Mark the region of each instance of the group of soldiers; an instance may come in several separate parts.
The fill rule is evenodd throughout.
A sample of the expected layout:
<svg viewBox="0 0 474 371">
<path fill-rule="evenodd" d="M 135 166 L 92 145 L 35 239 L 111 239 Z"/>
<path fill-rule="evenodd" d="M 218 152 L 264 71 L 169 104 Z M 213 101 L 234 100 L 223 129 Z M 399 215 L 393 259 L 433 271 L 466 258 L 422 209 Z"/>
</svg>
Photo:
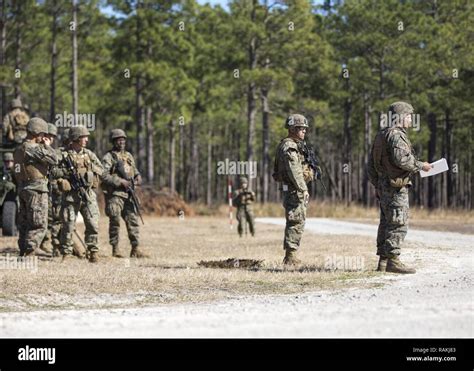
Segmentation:
<svg viewBox="0 0 474 371">
<path fill-rule="evenodd" d="M 2 135 L 4 145 L 12 147 L 13 152 L 4 153 L 4 167 L 15 182 L 19 203 L 17 223 L 19 232 L 18 246 L 20 251 L 20 256 L 30 256 L 41 248 L 47 251 L 50 244 L 53 255 L 62 255 L 62 262 L 72 257 L 74 250 L 73 236 L 76 232 L 76 220 L 79 212 L 83 216 L 85 228 L 84 244 L 89 261 L 94 263 L 98 261 L 99 210 L 96 190 L 101 182 L 106 204 L 105 211 L 109 219 L 109 241 L 112 247 L 112 256 L 119 258 L 125 256 L 119 249 L 119 239 L 120 219 L 124 218 L 131 246 L 130 257 L 147 257 L 139 247 L 139 226 L 137 214 L 137 205 L 133 203 L 132 193 L 135 186 L 141 184 L 142 180 L 132 155 L 125 150 L 127 137 L 126 133 L 120 129 L 112 129 L 109 136 L 113 148 L 106 153 L 101 161 L 87 146 L 90 133 L 85 126 L 74 126 L 65 130 L 62 135 L 63 139 L 62 146 L 56 149 L 52 146 L 58 135 L 57 126 L 38 117 L 30 118 L 17 99 L 11 103 L 11 110 L 4 118 Z"/>
<path fill-rule="evenodd" d="M 411 125 L 414 108 L 406 102 L 395 102 L 389 106 L 389 116 L 392 120 L 387 126 L 380 129 L 375 138 L 370 156 L 368 173 L 370 181 L 375 188 L 380 207 L 380 219 L 377 238 L 378 271 L 404 274 L 415 273 L 414 269 L 402 263 L 399 258 L 402 244 L 407 233 L 408 212 L 409 208 L 408 191 L 412 184 L 410 179 L 412 175 L 420 171 L 428 171 L 433 167 L 430 163 L 419 161 L 416 157 L 411 143 L 407 135 L 407 130 Z M 308 122 L 304 115 L 294 114 L 288 117 L 285 124 L 289 134 L 279 144 L 276 150 L 273 177 L 275 181 L 279 182 L 282 193 L 286 222 L 283 245 L 285 252 L 283 263 L 287 265 L 297 265 L 301 263 L 296 254 L 299 248 L 305 225 L 307 206 L 309 202 L 308 184 L 317 178 L 317 172 L 321 173 L 321 167 L 312 166 L 306 155 L 305 146 L 305 138 Z M 242 221 L 248 220 L 254 235 L 253 216 L 251 204 L 255 199 L 255 194 L 248 189 L 246 179 L 241 179 L 242 187 L 235 193 L 234 200 L 238 208 L 239 234 L 242 235 Z"/>
<path fill-rule="evenodd" d="M 114 257 L 124 257 L 118 248 L 120 217 L 125 221 L 131 246 L 130 257 L 145 257 L 139 249 L 139 226 L 136 209 L 129 191 L 142 181 L 133 157 L 125 148 L 127 136 L 122 129 L 111 130 L 110 138 L 113 148 L 105 154 L 101 162 L 93 152 L 87 148 L 89 132 L 84 126 L 74 126 L 63 134 L 65 138 L 60 148 L 54 149 L 52 145 L 57 136 L 57 127 L 38 117 L 30 119 L 18 100 L 13 100 L 12 111 L 4 118 L 3 133 L 4 139 L 17 144 L 13 154 L 5 153 L 4 163 L 11 169 L 19 198 L 19 215 L 18 219 L 20 256 L 31 255 L 47 241 L 51 241 L 54 250 L 61 252 L 64 261 L 73 255 L 73 237 L 77 215 L 81 212 L 85 225 L 85 244 L 87 248 L 89 261 L 97 263 L 99 209 L 95 190 L 101 181 L 106 201 L 105 213 L 109 218 L 109 239 Z M 380 220 L 377 238 L 378 271 L 398 273 L 415 273 L 414 269 L 403 264 L 399 258 L 401 245 L 407 233 L 408 209 L 408 191 L 412 183 L 409 177 L 420 171 L 427 171 L 433 166 L 417 159 L 407 135 L 407 128 L 411 127 L 413 107 L 406 102 L 396 102 L 389 106 L 389 116 L 394 120 L 376 134 L 370 156 L 368 174 L 380 204 Z M 275 156 L 273 177 L 281 186 L 286 222 L 283 245 L 285 252 L 283 263 L 288 266 L 302 263 L 296 256 L 304 230 L 309 197 L 308 184 L 317 178 L 320 168 L 311 164 L 304 149 L 308 121 L 302 114 L 292 114 L 284 122 L 289 134 L 278 145 Z M 233 202 L 237 208 L 238 234 L 243 235 L 243 224 L 248 223 L 251 235 L 255 235 L 254 215 L 252 207 L 256 194 L 250 190 L 247 178 L 241 177 L 240 188 L 234 193 Z"/>
</svg>

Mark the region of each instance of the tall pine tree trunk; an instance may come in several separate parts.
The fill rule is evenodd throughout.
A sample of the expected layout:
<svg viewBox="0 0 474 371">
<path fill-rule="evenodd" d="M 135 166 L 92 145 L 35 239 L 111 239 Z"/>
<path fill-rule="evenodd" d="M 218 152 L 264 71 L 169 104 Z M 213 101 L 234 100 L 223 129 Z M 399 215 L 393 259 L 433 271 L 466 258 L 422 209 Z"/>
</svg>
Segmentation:
<svg viewBox="0 0 474 371">
<path fill-rule="evenodd" d="M 57 0 L 54 0 L 52 6 L 52 17 L 51 32 L 52 36 L 51 51 L 50 90 L 50 122 L 54 123 L 55 117 L 55 111 L 56 89 L 56 85 L 57 63 L 58 58 L 57 45 L 57 39 L 58 17 L 58 7 Z"/>
<path fill-rule="evenodd" d="M 435 159 L 436 153 L 437 129 L 436 115 L 432 112 L 428 114 L 428 124 L 430 132 L 430 136 L 428 146 L 428 162 L 432 163 Z M 428 177 L 428 193 L 427 198 L 428 208 L 435 208 L 435 177 Z"/>
<path fill-rule="evenodd" d="M 262 150 L 262 168 L 261 172 L 262 180 L 262 185 L 261 200 L 264 204 L 268 201 L 269 183 L 269 167 L 270 159 L 269 154 L 270 138 L 269 115 L 270 113 L 268 97 L 268 89 L 262 89 L 262 137 L 263 141 Z"/>
<path fill-rule="evenodd" d="M 7 0 L 0 0 L 0 13 L 1 11 L 0 18 L 0 66 L 4 66 L 6 62 L 6 38 L 7 34 L 6 15 L 6 4 Z M 7 111 L 6 94 L 5 87 L 3 84 L 0 86 L 1 92 L 1 117 L 3 118 Z"/>
<path fill-rule="evenodd" d="M 445 112 L 445 156 L 450 169 L 446 174 L 446 201 L 447 207 L 453 207 L 453 188 L 454 188 L 452 172 L 452 146 L 453 124 L 450 115 L 450 109 L 448 108 Z"/>
<path fill-rule="evenodd" d="M 365 123 L 364 138 L 364 158 L 362 190 L 362 196 L 363 202 L 365 206 L 369 206 L 370 204 L 369 182 L 368 175 L 368 166 L 370 151 L 371 128 L 372 124 L 371 115 L 371 108 L 368 95 L 366 94 L 364 98 Z"/>
<path fill-rule="evenodd" d="M 78 28 L 77 19 L 77 0 L 72 0 L 72 19 L 73 24 L 72 35 L 72 109 L 74 117 L 74 123 L 77 124 L 77 116 L 79 107 L 78 88 L 78 56 L 77 33 L 77 26 Z"/>
<path fill-rule="evenodd" d="M 247 161 L 253 161 L 254 155 L 255 128 L 256 106 L 256 84 L 252 81 L 248 84 L 247 99 L 247 116 L 248 126 L 247 149 Z M 249 41 L 248 50 L 248 66 L 250 71 L 253 71 L 257 66 L 257 45 L 256 47 L 257 40 L 254 34 Z M 258 4 L 258 0 L 252 0 L 251 19 L 252 23 L 256 21 L 256 8 Z M 251 182 L 251 179 L 248 180 Z"/>
<path fill-rule="evenodd" d="M 177 190 L 176 189 L 175 180 L 175 124 L 173 119 L 169 123 L 169 188 L 173 191 Z"/>
<path fill-rule="evenodd" d="M 146 170 L 146 178 L 151 185 L 154 181 L 154 135 L 153 116 L 153 112 L 151 107 L 146 107 L 146 127 L 147 131 L 146 140 L 146 165 L 147 163 Z"/>
<path fill-rule="evenodd" d="M 22 58 L 21 60 L 22 52 L 22 36 L 21 32 L 23 25 L 22 3 L 20 0 L 16 2 L 15 17 L 16 28 L 15 33 L 15 75 L 19 74 L 20 77 L 22 73 L 21 69 L 22 67 Z M 21 78 L 15 76 L 14 85 L 14 92 L 15 98 L 21 98 L 21 91 L 20 82 Z"/>
</svg>

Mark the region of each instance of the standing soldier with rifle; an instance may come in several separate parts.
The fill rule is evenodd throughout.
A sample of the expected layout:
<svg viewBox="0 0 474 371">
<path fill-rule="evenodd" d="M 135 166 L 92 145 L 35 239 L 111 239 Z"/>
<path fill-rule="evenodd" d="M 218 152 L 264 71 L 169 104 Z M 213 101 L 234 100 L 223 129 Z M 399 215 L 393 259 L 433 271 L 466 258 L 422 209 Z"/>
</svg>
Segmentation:
<svg viewBox="0 0 474 371">
<path fill-rule="evenodd" d="M 28 121 L 27 128 L 27 136 L 25 140 L 14 152 L 14 176 L 17 187 L 20 203 L 18 219 L 19 235 L 18 243 L 20 251 L 20 256 L 34 255 L 35 251 L 40 245 L 43 240 L 47 230 L 48 202 L 48 167 L 57 164 L 57 159 L 56 152 L 50 145 L 50 139 L 46 136 L 48 132 L 48 124 L 40 118 L 35 117 Z"/>
<path fill-rule="evenodd" d="M 283 204 L 285 211 L 286 223 L 284 241 L 284 248 L 286 252 L 283 262 L 286 265 L 296 265 L 300 263 L 300 260 L 296 258 L 296 252 L 299 248 L 302 235 L 304 231 L 307 205 L 309 202 L 309 195 L 307 183 L 311 182 L 314 178 L 314 171 L 305 159 L 303 148 L 301 144 L 304 140 L 308 126 L 307 119 L 303 116 L 299 114 L 295 114 L 288 117 L 284 126 L 288 129 L 288 136 L 281 141 L 276 151 L 273 176 L 274 180 L 281 183 L 280 190 L 283 190 Z"/>
<path fill-rule="evenodd" d="M 235 191 L 233 199 L 233 203 L 237 208 L 238 232 L 241 238 L 243 233 L 242 223 L 247 223 L 248 221 L 250 231 L 253 237 L 255 235 L 254 218 L 252 203 L 255 201 L 255 193 L 248 189 L 248 181 L 246 177 L 240 177 L 240 183 L 241 187 Z M 245 228 L 245 235 L 246 233 L 246 226 Z"/>
<path fill-rule="evenodd" d="M 119 258 L 125 257 L 119 251 L 120 218 L 124 218 L 130 242 L 132 247 L 130 257 L 142 258 L 147 256 L 139 248 L 139 229 L 138 216 L 141 220 L 140 207 L 138 199 L 135 193 L 135 186 L 141 184 L 142 180 L 141 176 L 135 164 L 134 157 L 126 149 L 126 133 L 120 129 L 113 129 L 110 133 L 110 140 L 114 147 L 105 154 L 102 160 L 104 167 L 104 173 L 102 177 L 102 186 L 104 191 L 106 204 L 106 214 L 109 218 L 109 240 L 112 247 L 112 256 Z"/>
<path fill-rule="evenodd" d="M 86 147 L 90 134 L 85 126 L 75 126 L 70 129 L 69 136 L 71 143 L 66 147 L 55 175 L 58 179 L 59 190 L 63 193 L 61 214 L 62 222 L 60 238 L 64 261 L 71 257 L 73 252 L 73 236 L 77 215 L 79 211 L 83 217 L 85 225 L 85 243 L 88 249 L 90 262 L 94 263 L 98 261 L 99 210 L 95 190 L 99 184 L 99 180 L 103 172 L 103 167 L 96 155 Z"/>
</svg>

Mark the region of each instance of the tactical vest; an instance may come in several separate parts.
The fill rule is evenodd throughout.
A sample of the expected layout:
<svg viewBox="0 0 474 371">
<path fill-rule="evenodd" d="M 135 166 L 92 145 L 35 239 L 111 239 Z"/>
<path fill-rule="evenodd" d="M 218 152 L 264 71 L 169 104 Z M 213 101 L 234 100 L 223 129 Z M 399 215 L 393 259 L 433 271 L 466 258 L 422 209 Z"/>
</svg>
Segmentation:
<svg viewBox="0 0 474 371">
<path fill-rule="evenodd" d="M 26 131 L 27 124 L 29 120 L 29 117 L 27 113 L 20 109 L 16 108 L 8 114 L 9 116 L 9 120 L 11 127 L 8 132 L 8 137 L 9 141 L 12 141 L 19 144 L 23 142 L 27 135 L 27 129 Z"/>
<path fill-rule="evenodd" d="M 390 157 L 388 142 L 388 138 L 392 131 L 396 129 L 396 127 L 391 127 L 380 130 L 378 134 L 376 135 L 373 146 L 373 158 L 374 166 L 378 174 L 381 179 L 387 178 L 393 186 L 401 187 L 409 183 L 410 172 L 402 169 L 392 164 Z M 411 149 L 411 142 L 408 142 Z"/>
<path fill-rule="evenodd" d="M 112 150 L 110 152 L 115 162 L 122 161 L 124 165 L 124 169 L 126 174 L 127 174 L 128 178 L 132 178 L 135 176 L 133 166 L 132 167 L 133 161 L 131 155 L 131 154 L 126 151 L 122 152 L 117 152 Z M 111 170 L 111 174 L 117 173 L 116 172 L 116 165 L 115 163 Z"/>
<path fill-rule="evenodd" d="M 278 182 L 282 182 L 287 184 L 291 184 L 291 181 L 287 174 L 286 167 L 285 169 L 285 164 L 280 161 L 280 159 L 282 156 L 281 152 L 285 144 L 289 141 L 295 141 L 291 138 L 286 137 L 282 140 L 278 146 L 275 157 L 273 173 L 272 176 L 274 180 Z M 304 164 L 304 155 L 298 150 L 298 156 L 301 163 Z"/>
<path fill-rule="evenodd" d="M 26 147 L 32 143 L 25 142 L 15 150 L 14 155 L 14 176 L 17 182 L 25 182 L 42 179 L 46 179 L 48 172 L 48 165 L 46 164 L 27 157 L 26 152 Z M 37 146 L 40 144 L 36 144 Z"/>
</svg>

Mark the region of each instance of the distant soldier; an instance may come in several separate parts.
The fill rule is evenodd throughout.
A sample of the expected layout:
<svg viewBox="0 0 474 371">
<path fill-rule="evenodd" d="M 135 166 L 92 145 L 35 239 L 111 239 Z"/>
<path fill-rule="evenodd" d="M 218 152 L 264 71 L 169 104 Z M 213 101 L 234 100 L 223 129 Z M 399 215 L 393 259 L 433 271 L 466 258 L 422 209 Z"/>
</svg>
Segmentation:
<svg viewBox="0 0 474 371">
<path fill-rule="evenodd" d="M 142 180 L 141 176 L 135 164 L 134 157 L 126 149 L 126 133 L 120 129 L 113 129 L 110 133 L 110 138 L 113 148 L 105 154 L 102 160 L 104 168 L 102 180 L 102 187 L 104 191 L 106 204 L 106 214 L 109 218 L 109 241 L 112 247 L 112 256 L 119 258 L 124 257 L 119 250 L 120 219 L 122 218 L 125 222 L 131 246 L 131 250 L 130 257 L 134 257 L 138 258 L 147 257 L 139 248 L 139 226 L 138 219 L 133 202 L 129 193 L 132 181 L 137 185 L 141 184 Z"/>
<path fill-rule="evenodd" d="M 255 235 L 254 218 L 253 208 L 252 204 L 256 201 L 255 193 L 248 189 L 248 181 L 246 177 L 240 177 L 240 188 L 235 191 L 233 199 L 233 203 L 237 208 L 238 232 L 240 237 L 242 237 L 243 231 L 243 223 L 248 223 L 250 231 L 253 237 Z"/>
<path fill-rule="evenodd" d="M 70 129 L 69 137 L 71 141 L 63 153 L 55 176 L 58 178 L 59 191 L 63 193 L 61 214 L 62 222 L 60 238 L 64 261 L 71 257 L 73 250 L 73 236 L 78 211 L 83 216 L 85 227 L 85 240 L 89 253 L 89 261 L 94 263 L 98 261 L 98 254 L 99 210 L 95 190 L 99 184 L 99 180 L 102 175 L 103 168 L 98 158 L 93 152 L 86 148 L 90 134 L 85 126 L 75 126 Z"/>
<path fill-rule="evenodd" d="M 13 174 L 12 176 L 14 159 L 12 152 L 6 152 L 3 154 L 3 158 L 2 179 L 5 181 L 9 182 L 13 182 Z"/>
<path fill-rule="evenodd" d="M 395 273 L 416 273 L 415 269 L 408 267 L 399 260 L 400 248 L 407 233 L 407 225 L 409 205 L 408 190 L 412 184 L 409 176 L 422 170 L 427 171 L 432 167 L 429 163 L 418 161 L 415 156 L 411 142 L 408 138 L 406 129 L 411 126 L 413 109 L 410 104 L 403 102 L 395 102 L 389 108 L 389 116 L 392 120 L 387 127 L 380 130 L 375 138 L 370 156 L 368 170 L 369 180 L 375 188 L 377 197 L 380 203 L 380 221 L 377 239 L 377 254 L 380 258 L 377 270 Z"/>
<path fill-rule="evenodd" d="M 8 146 L 12 148 L 22 143 L 27 135 L 27 125 L 30 119 L 29 115 L 24 108 L 20 99 L 13 99 L 10 104 L 10 111 L 4 116 L 3 121 L 3 143 Z"/>
<path fill-rule="evenodd" d="M 50 139 L 46 136 L 48 132 L 48 126 L 46 122 L 40 118 L 33 118 L 28 122 L 27 129 L 27 136 L 25 141 L 21 145 L 17 147 L 14 153 L 14 177 L 17 187 L 20 202 L 18 219 L 19 235 L 18 243 L 20 251 L 20 256 L 27 256 L 35 253 L 35 249 L 39 248 L 44 238 L 47 228 L 48 202 L 48 167 L 57 163 L 57 158 L 56 153 L 50 145 Z"/>
<path fill-rule="evenodd" d="M 307 119 L 303 116 L 299 114 L 295 114 L 288 117 L 284 126 L 288 129 L 288 136 L 281 141 L 277 148 L 275 158 L 273 179 L 281 183 L 280 190 L 283 190 L 283 205 L 285 209 L 286 224 L 284 240 L 284 248 L 286 252 L 283 262 L 286 265 L 295 265 L 300 263 L 300 260 L 296 258 L 296 252 L 300 245 L 300 242 L 304 231 L 307 205 L 309 201 L 309 195 L 307 183 L 311 182 L 314 177 L 314 172 L 305 161 L 301 145 L 304 140 L 308 126 Z"/>
</svg>

